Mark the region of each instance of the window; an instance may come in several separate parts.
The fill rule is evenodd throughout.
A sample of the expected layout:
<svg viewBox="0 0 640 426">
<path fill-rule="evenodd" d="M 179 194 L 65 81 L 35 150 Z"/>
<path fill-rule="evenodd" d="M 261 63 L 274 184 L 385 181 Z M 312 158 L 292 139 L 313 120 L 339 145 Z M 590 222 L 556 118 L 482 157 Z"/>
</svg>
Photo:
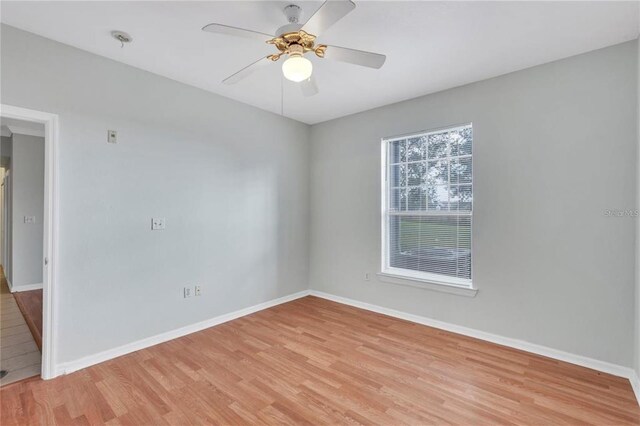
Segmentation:
<svg viewBox="0 0 640 426">
<path fill-rule="evenodd" d="M 403 137 L 388 138 L 383 141 L 384 174 L 383 197 L 383 273 L 440 284 L 471 288 L 472 254 L 471 236 L 472 222 L 472 125 L 462 126 Z"/>
</svg>

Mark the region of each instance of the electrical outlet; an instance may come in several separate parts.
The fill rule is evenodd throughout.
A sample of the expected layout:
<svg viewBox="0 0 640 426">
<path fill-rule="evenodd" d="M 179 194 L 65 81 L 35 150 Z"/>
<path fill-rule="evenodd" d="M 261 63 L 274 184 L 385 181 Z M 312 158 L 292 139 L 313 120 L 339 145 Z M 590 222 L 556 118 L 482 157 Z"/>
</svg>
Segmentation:
<svg viewBox="0 0 640 426">
<path fill-rule="evenodd" d="M 35 222 L 35 216 L 24 216 L 24 223 L 27 224 L 34 224 Z"/>
<path fill-rule="evenodd" d="M 151 229 L 154 230 L 164 230 L 166 226 L 166 222 L 165 218 L 152 218 Z"/>
<path fill-rule="evenodd" d="M 113 130 L 108 130 L 108 140 L 107 138 L 108 143 L 114 144 L 117 143 L 117 131 Z"/>
<path fill-rule="evenodd" d="M 365 272 L 364 276 L 364 280 L 366 281 L 370 281 L 370 274 L 367 272 Z"/>
<path fill-rule="evenodd" d="M 201 286 L 197 285 L 196 285 L 194 289 L 194 295 L 197 296 L 201 296 Z"/>
<path fill-rule="evenodd" d="M 191 288 L 189 287 L 184 287 L 184 298 L 188 298 L 191 297 Z"/>
</svg>

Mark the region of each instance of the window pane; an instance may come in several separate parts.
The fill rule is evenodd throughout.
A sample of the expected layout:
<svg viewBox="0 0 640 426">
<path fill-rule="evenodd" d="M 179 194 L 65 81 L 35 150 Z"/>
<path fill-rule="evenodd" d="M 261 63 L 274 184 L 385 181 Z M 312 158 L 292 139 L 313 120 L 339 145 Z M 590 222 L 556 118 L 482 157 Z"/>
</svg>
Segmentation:
<svg viewBox="0 0 640 426">
<path fill-rule="evenodd" d="M 472 179 L 472 161 L 471 157 L 464 157 L 462 158 L 457 158 L 452 160 L 450 165 L 451 171 L 451 184 L 464 183 L 471 183 Z"/>
<path fill-rule="evenodd" d="M 452 185 L 449 192 L 450 194 L 450 210 L 461 211 L 472 211 L 472 189 L 471 185 Z"/>
<path fill-rule="evenodd" d="M 448 138 L 447 133 L 440 133 L 436 134 L 428 135 L 428 159 L 434 159 L 439 158 L 447 156 L 448 152 Z"/>
<path fill-rule="evenodd" d="M 467 279 L 471 279 L 471 218 L 467 216 L 391 216 L 389 226 L 389 263 L 391 267 L 407 269 Z"/>
<path fill-rule="evenodd" d="M 469 127 L 461 129 L 454 130 L 449 133 L 450 153 L 451 156 L 466 155 L 470 155 L 472 152 L 472 129 Z"/>
<path fill-rule="evenodd" d="M 408 192 L 408 211 L 421 211 L 425 210 L 426 206 L 426 190 L 421 187 L 416 188 L 410 188 Z"/>
<path fill-rule="evenodd" d="M 390 166 L 390 170 L 389 183 L 390 187 L 398 187 L 407 185 L 407 166 L 404 164 L 394 165 Z"/>
<path fill-rule="evenodd" d="M 448 209 L 448 187 L 445 185 L 439 185 L 437 186 L 429 186 L 427 189 L 427 195 L 428 203 L 427 208 L 430 210 L 444 210 Z"/>
<path fill-rule="evenodd" d="M 407 179 L 407 184 L 410 186 L 414 186 L 423 184 L 425 180 L 426 168 L 426 163 L 422 162 L 420 163 L 412 163 L 408 164 Z"/>
<path fill-rule="evenodd" d="M 426 155 L 425 138 L 423 137 L 417 137 L 408 139 L 407 144 L 407 161 L 417 161 L 424 160 Z"/>
<path fill-rule="evenodd" d="M 448 183 L 448 172 L 449 174 L 448 161 L 446 160 L 428 161 L 428 172 L 426 181 L 429 186 L 438 185 L 444 185 Z"/>
<path fill-rule="evenodd" d="M 472 127 L 468 127 L 458 131 L 459 138 L 456 139 L 457 146 L 455 149 L 456 154 L 451 155 L 468 155 L 472 154 Z"/>
<path fill-rule="evenodd" d="M 392 211 L 405 211 L 407 204 L 407 189 L 403 188 L 396 188 L 390 190 L 389 201 L 389 209 Z"/>
<path fill-rule="evenodd" d="M 405 152 L 406 152 L 405 145 L 406 140 L 400 140 L 394 141 L 389 143 L 389 157 L 390 163 L 398 163 L 406 161 L 406 157 Z"/>
</svg>

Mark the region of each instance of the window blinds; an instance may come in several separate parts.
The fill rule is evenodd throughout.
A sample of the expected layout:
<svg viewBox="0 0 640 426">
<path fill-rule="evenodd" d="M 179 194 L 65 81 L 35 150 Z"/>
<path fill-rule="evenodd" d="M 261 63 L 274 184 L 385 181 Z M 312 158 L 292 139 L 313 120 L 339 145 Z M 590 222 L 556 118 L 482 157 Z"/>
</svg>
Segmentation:
<svg viewBox="0 0 640 426">
<path fill-rule="evenodd" d="M 407 272 L 412 276 L 435 277 L 456 284 L 471 286 L 471 231 L 473 194 L 472 187 L 472 125 L 470 125 L 386 140 L 387 158 L 386 165 L 385 240 L 385 269 L 393 269 L 395 273 Z"/>
</svg>

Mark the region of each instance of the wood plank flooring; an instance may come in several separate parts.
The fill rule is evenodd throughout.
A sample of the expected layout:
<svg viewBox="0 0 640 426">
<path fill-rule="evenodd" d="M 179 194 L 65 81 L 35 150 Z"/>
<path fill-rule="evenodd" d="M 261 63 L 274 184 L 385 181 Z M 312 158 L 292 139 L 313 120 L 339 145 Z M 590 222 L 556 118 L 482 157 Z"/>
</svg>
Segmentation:
<svg viewBox="0 0 640 426">
<path fill-rule="evenodd" d="M 35 290 L 19 292 L 13 294 L 16 301 L 31 332 L 39 350 L 42 351 L 42 337 L 43 315 L 43 289 Z"/>
<path fill-rule="evenodd" d="M 1 422 L 3 426 L 18 424 L 106 424 L 110 425 L 211 424 L 379 424 L 384 425 L 415 424 L 439 424 L 486 425 L 509 424 L 553 425 L 560 424 L 603 425 L 640 424 L 640 411 L 628 380 L 459 335 L 365 311 L 313 297 L 306 297 L 48 381 L 40 380 L 14 384 L 0 390 Z"/>
<path fill-rule="evenodd" d="M 7 375 L 0 379 L 0 387 L 26 378 L 39 375 L 41 370 L 41 354 L 29 328 L 12 294 L 9 290 L 3 273 L 0 267 L 0 369 L 9 371 Z"/>
</svg>

